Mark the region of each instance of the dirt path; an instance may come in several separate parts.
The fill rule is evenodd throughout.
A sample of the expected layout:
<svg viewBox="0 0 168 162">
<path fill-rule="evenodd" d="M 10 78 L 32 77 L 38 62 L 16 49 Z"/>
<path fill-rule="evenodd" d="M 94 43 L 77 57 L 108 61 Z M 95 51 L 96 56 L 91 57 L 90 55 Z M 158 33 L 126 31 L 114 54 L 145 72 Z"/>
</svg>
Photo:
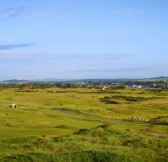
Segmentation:
<svg viewBox="0 0 168 162">
<path fill-rule="evenodd" d="M 57 109 L 57 111 L 58 111 L 67 115 L 73 117 L 83 120 L 92 121 L 96 121 L 104 123 L 107 122 L 105 119 L 101 118 L 95 118 L 97 117 L 92 118 L 90 117 L 89 119 L 89 116 L 83 116 L 83 114 L 78 115 L 80 114 L 76 114 L 72 112 L 72 113 L 68 111 L 60 110 Z"/>
<path fill-rule="evenodd" d="M 71 113 L 67 111 L 61 110 L 56 110 L 70 116 L 74 117 L 82 119 L 81 118 L 83 119 L 84 117 L 85 119 L 85 117 L 77 115 L 78 114 Z"/>
<path fill-rule="evenodd" d="M 148 132 L 149 134 L 159 138 L 164 138 L 168 136 L 166 134 L 156 133 Z"/>
</svg>

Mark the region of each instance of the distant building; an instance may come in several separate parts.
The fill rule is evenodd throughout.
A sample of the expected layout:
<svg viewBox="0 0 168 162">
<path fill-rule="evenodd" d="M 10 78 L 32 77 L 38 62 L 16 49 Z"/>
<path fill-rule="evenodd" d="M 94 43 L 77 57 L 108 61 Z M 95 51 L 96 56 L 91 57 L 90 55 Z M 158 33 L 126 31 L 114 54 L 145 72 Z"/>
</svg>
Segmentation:
<svg viewBox="0 0 168 162">
<path fill-rule="evenodd" d="M 143 86 L 141 85 L 135 85 L 131 86 L 131 88 L 143 88 Z"/>
<path fill-rule="evenodd" d="M 16 108 L 16 104 L 14 103 L 12 103 L 12 105 L 11 103 L 9 107 L 14 108 Z"/>
</svg>

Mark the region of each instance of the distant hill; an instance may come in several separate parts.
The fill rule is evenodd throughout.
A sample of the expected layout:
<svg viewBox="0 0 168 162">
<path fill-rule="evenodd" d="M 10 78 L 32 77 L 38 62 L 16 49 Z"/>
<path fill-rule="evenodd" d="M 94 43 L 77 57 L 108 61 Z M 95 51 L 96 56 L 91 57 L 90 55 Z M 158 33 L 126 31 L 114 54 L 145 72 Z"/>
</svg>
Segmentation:
<svg viewBox="0 0 168 162">
<path fill-rule="evenodd" d="M 75 80 L 75 81 L 82 82 L 119 82 L 127 80 L 137 80 L 135 79 L 83 79 L 79 80 Z"/>
<path fill-rule="evenodd" d="M 13 79 L 9 80 L 6 80 L 0 81 L 2 83 L 26 83 L 30 81 L 26 80 L 22 80 Z"/>
<path fill-rule="evenodd" d="M 30 81 L 35 82 L 51 82 L 64 81 L 69 81 L 66 79 L 62 79 L 50 78 L 47 78 L 43 79 L 35 79 Z"/>
<path fill-rule="evenodd" d="M 168 77 L 159 76 L 161 77 L 157 77 L 142 79 L 145 81 L 168 81 Z"/>
<path fill-rule="evenodd" d="M 64 79 L 48 78 L 42 79 L 26 80 L 20 80 L 16 79 L 6 80 L 0 81 L 0 83 L 21 83 L 36 82 L 50 82 L 48 83 L 52 82 L 50 83 L 55 82 L 116 82 L 131 81 L 168 81 L 168 77 L 164 77 L 160 76 L 162 77 L 147 78 L 139 79 L 129 79 L 127 78 L 123 79 L 125 78 L 121 79 Z"/>
</svg>

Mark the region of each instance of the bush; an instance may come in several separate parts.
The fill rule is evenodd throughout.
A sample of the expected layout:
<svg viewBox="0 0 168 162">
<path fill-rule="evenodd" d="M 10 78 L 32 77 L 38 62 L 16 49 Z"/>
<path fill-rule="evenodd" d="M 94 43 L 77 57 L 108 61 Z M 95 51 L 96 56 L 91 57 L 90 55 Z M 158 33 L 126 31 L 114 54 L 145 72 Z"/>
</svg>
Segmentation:
<svg viewBox="0 0 168 162">
<path fill-rule="evenodd" d="M 119 102 L 117 101 L 113 101 L 115 100 L 111 97 L 105 96 L 105 97 L 100 99 L 100 101 L 105 103 L 108 104 L 119 104 Z"/>
<path fill-rule="evenodd" d="M 168 116 L 162 116 L 155 118 L 151 119 L 151 123 L 155 124 L 156 125 L 168 125 Z"/>
</svg>

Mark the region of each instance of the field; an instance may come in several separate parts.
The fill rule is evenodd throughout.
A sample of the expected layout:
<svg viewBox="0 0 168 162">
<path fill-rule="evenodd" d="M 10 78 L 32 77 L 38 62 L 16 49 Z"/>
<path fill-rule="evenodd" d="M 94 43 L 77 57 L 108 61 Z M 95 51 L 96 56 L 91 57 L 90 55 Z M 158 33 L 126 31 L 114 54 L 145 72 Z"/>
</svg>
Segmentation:
<svg viewBox="0 0 168 162">
<path fill-rule="evenodd" d="M 114 90 L 107 90 L 103 91 L 98 89 L 76 88 L 62 89 L 54 88 L 48 89 L 23 90 L 15 89 L 8 89 L 0 90 L 0 161 L 22 161 L 26 162 L 33 161 L 42 162 L 40 161 L 77 162 L 91 161 L 102 162 L 124 161 L 137 162 L 153 162 L 157 161 L 164 162 L 168 161 L 168 90 L 156 89 L 136 89 Z M 9 108 L 10 103 L 16 103 L 18 108 Z"/>
</svg>

